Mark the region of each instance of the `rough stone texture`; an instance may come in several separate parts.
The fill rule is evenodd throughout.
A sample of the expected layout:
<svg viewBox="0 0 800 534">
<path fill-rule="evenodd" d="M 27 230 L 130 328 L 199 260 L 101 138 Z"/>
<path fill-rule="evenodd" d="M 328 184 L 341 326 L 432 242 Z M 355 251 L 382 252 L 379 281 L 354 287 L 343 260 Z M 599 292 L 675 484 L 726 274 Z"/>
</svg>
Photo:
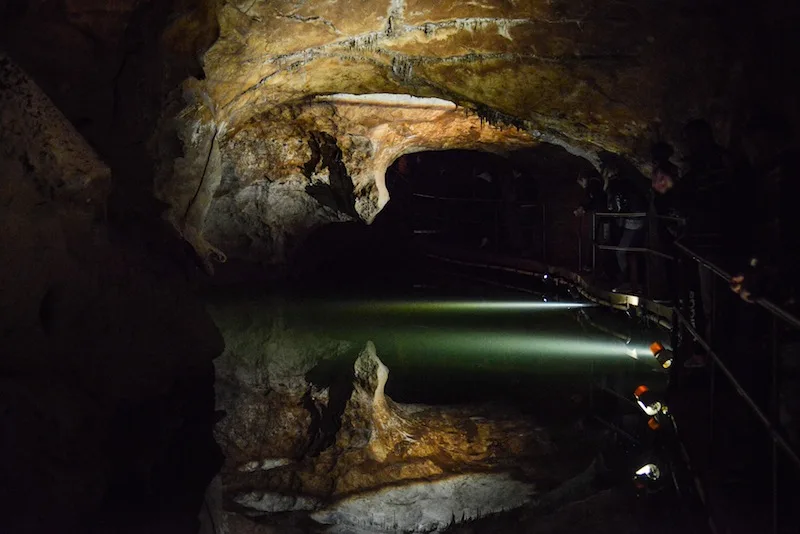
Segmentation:
<svg viewBox="0 0 800 534">
<path fill-rule="evenodd" d="M 157 240 L 150 234 L 165 207 L 153 198 L 153 163 L 168 160 L 171 167 L 175 158 L 181 156 L 181 148 L 171 124 L 172 119 L 184 106 L 179 86 L 186 77 L 201 75 L 199 57 L 216 38 L 218 27 L 212 12 L 215 0 L 43 0 L 35 2 L 9 2 L 0 7 L 0 47 L 25 69 L 112 170 L 111 191 L 108 201 L 108 220 L 117 228 L 148 240 Z"/>
<path fill-rule="evenodd" d="M 296 421 L 294 426 L 273 427 L 274 419 L 298 414 L 299 400 L 283 395 L 251 421 L 265 429 L 259 431 L 235 414 L 230 413 L 217 430 L 227 454 L 236 456 L 237 462 L 227 462 L 221 476 L 223 501 L 228 503 L 221 521 L 233 525 L 234 512 L 267 515 L 277 512 L 315 511 L 314 519 L 343 528 L 367 527 L 379 531 L 393 522 L 386 513 L 393 514 L 392 502 L 411 502 L 393 512 L 399 530 L 410 532 L 440 530 L 454 519 L 460 521 L 523 505 L 535 495 L 553 484 L 557 450 L 546 431 L 511 410 L 488 407 L 435 407 L 397 404 L 383 393 L 390 372 L 377 356 L 370 341 L 353 364 L 352 389 L 345 398 L 339 415 L 335 414 L 341 394 L 314 392 L 314 386 L 309 384 L 308 401 L 302 404 L 311 416 L 311 429 L 332 433 L 329 440 L 314 439 L 305 449 L 296 448 L 292 461 L 277 461 L 264 451 L 292 441 L 301 432 L 310 437 L 308 423 Z M 259 410 L 258 406 L 271 402 L 269 394 L 265 400 L 241 397 L 241 410 Z M 264 433 L 259 444 L 239 448 L 236 436 Z M 330 416 L 339 419 L 336 426 L 325 426 Z M 558 481 L 568 470 L 562 466 Z M 249 467 L 266 465 L 267 469 Z"/>
<path fill-rule="evenodd" d="M 342 417 L 342 430 L 338 433 L 334 449 L 347 456 L 347 461 L 337 460 L 334 494 L 343 495 L 381 486 L 400 480 L 438 476 L 453 470 L 510 467 L 512 462 L 522 462 L 526 455 L 533 456 L 546 454 L 551 448 L 545 433 L 512 416 L 507 419 L 487 418 L 463 408 L 442 409 L 399 405 L 384 395 L 383 389 L 388 377 L 388 370 L 377 357 L 373 343 L 369 343 L 356 362 L 354 390 Z"/>
<path fill-rule="evenodd" d="M 4 156 L 18 158 L 31 176 L 40 180 L 35 185 L 37 190 L 44 198 L 66 200 L 100 210 L 105 208 L 106 197 L 110 186 L 110 169 L 103 163 L 85 140 L 30 77 L 4 54 L 0 53 L 0 141 Z"/>
<path fill-rule="evenodd" d="M 114 210 L 141 212 L 148 217 L 159 215 L 160 206 L 148 204 L 153 164 L 159 169 L 154 189 L 170 206 L 168 217 L 204 258 L 224 261 L 227 255 L 280 264 L 312 227 L 341 218 L 303 199 L 305 181 L 325 180 L 324 174 L 306 178 L 285 166 L 304 150 L 265 150 L 272 137 L 270 130 L 258 130 L 265 149 L 250 154 L 275 166 L 262 181 L 284 181 L 291 187 L 272 196 L 263 184 L 237 201 L 237 192 L 254 184 L 235 180 L 231 194 L 218 193 L 229 161 L 239 174 L 237 147 L 222 145 L 242 128 L 256 133 L 252 123 L 320 95 L 390 93 L 443 97 L 497 124 L 518 124 L 536 140 L 558 144 L 591 160 L 600 148 L 622 153 L 646 167 L 648 144 L 659 136 L 674 141 L 682 123 L 699 115 L 710 119 L 723 143 L 733 139 L 748 111 L 742 103 L 763 103 L 797 118 L 796 75 L 787 65 L 798 8 L 780 0 L 765 0 L 758 8 L 717 0 L 679 0 L 672 2 L 605 2 L 598 0 L 547 0 L 440 3 L 415 0 L 308 1 L 220 0 L 48 0 L 34 3 L 6 2 L 1 5 L 0 42 L 29 72 L 114 169 Z M 368 222 L 387 199 L 380 182 L 385 162 L 369 160 L 395 156 L 367 143 L 375 138 L 335 127 L 340 118 L 333 116 L 333 126 L 318 129 L 334 135 L 344 155 L 343 163 L 354 183 L 357 214 Z M 442 148 L 438 128 L 421 131 L 402 151 Z M 284 116 L 274 130 L 277 138 L 308 131 L 307 126 Z M 447 136 L 450 147 L 469 147 L 470 135 Z M 290 207 L 277 208 L 263 197 L 288 200 Z M 183 79 L 183 97 L 175 88 Z M 452 128 L 471 127 L 469 121 Z"/>
<path fill-rule="evenodd" d="M 415 1 L 307 2 L 244 0 L 204 7 L 217 15 L 220 36 L 204 57 L 205 79 L 188 80 L 184 85 L 189 104 L 181 116 L 191 130 L 207 132 L 184 143 L 185 159 L 193 164 L 162 175 L 157 188 L 159 197 L 171 206 L 170 218 L 203 256 L 232 257 L 283 264 L 314 227 L 350 215 L 349 208 L 330 211 L 305 199 L 303 188 L 328 180 L 325 171 L 301 173 L 311 156 L 306 142 L 314 131 L 332 135 L 342 153 L 342 163 L 354 187 L 356 213 L 368 223 L 389 197 L 382 182 L 386 167 L 399 155 L 415 151 L 448 148 L 472 148 L 499 151 L 540 142 L 555 143 L 594 162 L 601 148 L 632 156 L 639 163 L 645 163 L 647 148 L 654 136 L 677 132 L 682 121 L 701 114 L 716 122 L 740 95 L 734 91 L 721 91 L 737 82 L 739 73 L 723 61 L 721 34 L 708 19 L 679 5 L 610 3 L 591 0 L 458 3 L 443 4 Z M 341 93 L 364 94 L 391 93 L 444 98 L 492 123 L 448 109 L 413 109 L 389 102 L 378 106 L 338 102 L 321 105 L 314 97 Z M 210 131 L 219 145 L 210 151 Z"/>
<path fill-rule="evenodd" d="M 289 304 L 277 299 L 259 298 L 255 296 L 249 299 L 231 298 L 216 298 L 209 306 L 209 310 L 225 339 L 225 352 L 217 361 L 218 375 L 225 380 L 239 383 L 243 389 L 263 394 L 272 391 L 293 396 L 302 396 L 309 386 L 305 374 L 324 359 L 340 356 L 350 349 L 350 342 L 325 338 L 319 335 L 295 330 L 284 322 L 284 307 Z"/>
<path fill-rule="evenodd" d="M 185 122 L 192 127 L 183 134 L 187 155 L 176 163 L 175 175 L 183 178 L 164 181 L 158 196 L 173 204 L 172 219 L 187 235 L 201 237 L 194 245 L 203 254 L 219 249 L 225 256 L 280 264 L 287 260 L 313 229 L 327 223 L 351 220 L 354 216 L 370 222 L 389 197 L 384 181 L 386 169 L 402 153 L 457 147 L 499 151 L 537 144 L 536 138 L 527 132 L 513 127 L 494 127 L 446 102 L 423 100 L 392 100 L 390 94 L 367 99 L 348 96 L 321 99 L 305 104 L 282 106 L 257 116 L 236 129 L 217 134 L 200 119 Z M 346 174 L 351 185 L 346 185 L 355 204 L 345 205 L 325 200 L 324 195 L 311 196 L 309 188 L 335 189 L 336 174 Z M 331 148 L 338 151 L 335 158 L 319 157 L 319 152 Z"/>
<path fill-rule="evenodd" d="M 327 532 L 344 534 L 356 527 L 368 532 L 440 532 L 455 523 L 467 521 L 499 512 L 512 510 L 528 504 L 533 490 L 532 485 L 514 480 L 506 474 L 483 473 L 458 475 L 430 482 L 426 481 L 408 484 L 400 487 L 389 488 L 363 496 L 357 495 L 343 500 L 326 509 L 314 513 L 312 517 L 321 523 L 337 525 Z"/>
<path fill-rule="evenodd" d="M 225 340 L 225 351 L 216 362 L 218 407 L 228 414 L 217 426 L 217 437 L 226 453 L 226 468 L 238 471 L 269 471 L 263 467 L 273 465 L 279 472 L 282 466 L 269 459 L 292 459 L 302 456 L 308 448 L 311 437 L 312 415 L 303 401 L 310 387 L 306 374 L 323 360 L 340 357 L 350 349 L 350 343 L 295 330 L 284 323 L 284 303 L 271 299 L 257 299 L 222 298 L 214 300 L 209 309 Z M 245 469 L 252 462 L 257 462 L 259 469 Z"/>
<path fill-rule="evenodd" d="M 633 5 L 586 0 L 566 2 L 534 1 L 515 3 L 496 1 L 448 4 L 408 0 L 322 3 L 243 1 L 225 5 L 218 12 L 221 36 L 206 55 L 203 89 L 214 104 L 217 121 L 234 125 L 279 103 L 309 95 L 336 92 L 395 92 L 444 97 L 471 106 L 481 105 L 533 123 L 578 143 L 628 151 L 655 120 L 671 121 L 675 118 L 664 116 L 664 97 L 670 93 L 670 78 L 691 79 L 696 86 L 688 106 L 706 100 L 715 81 L 708 77 L 720 50 L 712 46 L 694 47 L 700 38 L 713 45 L 713 27 L 701 18 L 680 11 L 680 7 L 653 3 Z M 674 61 L 674 57 L 691 51 L 695 62 Z"/>
<path fill-rule="evenodd" d="M 180 256 L 180 241 L 175 238 L 164 247 L 173 253 L 153 256 L 152 248 L 111 231 L 99 220 L 109 171 L 33 84 L 3 58 L 3 87 L 0 136 L 0 233 L 0 378 L 0 529 L 4 532 L 120 532 L 193 532 L 204 488 L 222 461 L 213 437 L 213 358 L 222 351 L 222 339 L 204 308 L 192 297 Z"/>
</svg>

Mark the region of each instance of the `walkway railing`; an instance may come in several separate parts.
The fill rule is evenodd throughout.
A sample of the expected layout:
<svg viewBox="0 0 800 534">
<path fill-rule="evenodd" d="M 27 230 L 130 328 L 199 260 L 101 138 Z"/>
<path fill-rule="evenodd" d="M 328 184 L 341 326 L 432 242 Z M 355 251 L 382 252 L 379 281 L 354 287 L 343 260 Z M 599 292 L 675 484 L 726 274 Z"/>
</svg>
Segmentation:
<svg viewBox="0 0 800 534">
<path fill-rule="evenodd" d="M 680 285 L 678 298 L 674 299 L 674 322 L 676 362 L 670 369 L 672 394 L 681 391 L 681 375 L 688 353 L 697 345 L 707 356 L 710 362 L 708 396 L 709 415 L 707 449 L 707 471 L 711 471 L 714 458 L 722 444 L 717 435 L 720 406 L 717 379 L 723 378 L 743 402 L 745 407 L 755 418 L 771 443 L 771 533 L 781 532 L 781 516 L 779 508 L 782 496 L 788 495 L 780 486 L 782 457 L 788 460 L 800 476 L 800 457 L 788 439 L 780 421 L 781 398 L 781 350 L 780 335 L 783 327 L 800 333 L 800 319 L 764 297 L 753 302 L 770 315 L 770 332 L 754 332 L 754 335 L 768 335 L 770 357 L 768 362 L 754 361 L 755 365 L 769 365 L 768 408 L 763 407 L 743 385 L 743 378 L 733 371 L 730 364 L 715 350 L 709 337 L 720 337 L 715 330 L 724 327 L 714 322 L 719 318 L 717 286 L 721 283 L 732 299 L 739 301 L 738 306 L 749 306 L 727 290 L 732 277 L 728 272 L 679 241 L 672 243 L 673 255 L 654 249 L 651 242 L 652 230 L 646 226 L 647 247 L 623 247 L 597 243 L 597 218 L 644 218 L 649 225 L 654 219 L 643 213 L 592 213 L 592 269 L 596 271 L 596 250 L 610 250 L 653 255 L 669 261 L 671 269 L 679 271 L 674 278 Z M 703 311 L 710 322 L 707 332 L 701 333 L 697 327 L 697 309 L 691 309 L 688 281 L 696 276 L 698 287 L 693 288 L 706 296 L 711 292 L 710 309 Z M 680 218 L 661 218 L 680 224 Z M 702 270 L 712 275 L 711 279 L 704 277 Z M 789 487 L 787 491 L 797 493 L 796 487 Z M 646 272 L 646 282 L 650 279 L 650 273 Z M 757 359 L 759 355 L 755 354 L 749 358 Z"/>
<path fill-rule="evenodd" d="M 464 233 L 465 228 L 471 225 L 482 227 L 487 235 L 480 236 L 488 238 L 487 248 L 496 253 L 510 245 L 507 240 L 515 230 L 521 235 L 516 236 L 523 248 L 530 250 L 533 256 L 535 250 L 542 261 L 546 261 L 547 253 L 546 210 L 543 204 L 524 201 L 513 201 L 498 199 L 435 196 L 426 194 L 414 193 L 412 197 L 422 203 L 415 214 L 415 220 L 427 220 L 435 222 L 435 228 L 416 229 L 414 233 L 432 235 L 450 235 Z M 515 216 L 518 220 L 507 220 Z"/>
<path fill-rule="evenodd" d="M 729 290 L 731 274 L 678 239 L 657 247 L 658 228 L 652 225 L 668 223 L 679 229 L 685 220 L 673 217 L 658 217 L 639 212 L 635 213 L 591 213 L 592 272 L 597 273 L 597 251 L 623 251 L 645 255 L 657 260 L 646 263 L 644 278 L 646 287 L 645 298 L 653 296 L 651 268 L 658 262 L 673 274 L 670 285 L 678 287 L 678 294 L 671 287 L 675 362 L 670 368 L 671 396 L 687 396 L 687 385 L 683 379 L 684 365 L 692 351 L 701 350 L 708 358 L 708 387 L 699 393 L 707 396 L 708 420 L 705 426 L 707 442 L 705 463 L 699 460 L 697 449 L 690 461 L 694 465 L 704 465 L 703 473 L 709 476 L 715 469 L 714 464 L 720 451 L 731 445 L 730 440 L 721 439 L 719 423 L 722 409 L 729 413 L 734 409 L 741 420 L 752 417 L 770 449 L 771 507 L 771 533 L 781 532 L 780 499 L 797 491 L 795 487 L 781 488 L 782 463 L 787 462 L 794 468 L 800 482 L 800 457 L 780 421 L 781 363 L 787 344 L 781 344 L 781 333 L 787 329 L 800 335 L 800 319 L 764 297 L 756 299 L 754 305 L 745 303 Z M 758 354 L 749 355 L 748 365 L 742 365 L 742 357 L 737 361 L 735 355 L 742 351 L 740 346 L 720 350 L 720 331 L 729 337 L 735 334 L 725 330 L 725 324 L 719 323 L 721 307 L 726 312 L 733 308 L 747 314 L 755 310 L 768 316 L 761 329 L 754 327 L 750 337 L 762 337 L 769 342 L 769 358 L 762 362 Z M 637 247 L 621 247 L 608 242 L 598 243 L 598 220 L 644 218 L 645 245 Z M 452 205 L 492 205 L 495 245 L 500 242 L 502 211 L 509 205 L 499 200 L 449 198 L 415 195 L 419 198 L 438 203 L 437 212 L 444 222 L 460 224 L 464 221 L 450 214 Z M 541 235 L 542 252 L 540 259 L 545 263 L 546 223 L 544 208 L 533 204 L 517 203 L 519 208 L 530 209 L 540 208 L 541 223 L 527 226 Z M 760 400 L 748 386 L 748 381 L 759 384 L 753 377 L 752 367 L 764 367 L 767 387 Z M 699 328 L 698 308 L 691 305 L 702 301 L 707 308 L 703 313 L 708 319 L 708 328 Z M 583 270 L 583 245 L 579 236 L 579 270 Z M 732 406 L 732 399 L 738 399 L 744 404 L 738 409 Z M 800 341 L 793 346 L 799 352 L 794 356 L 800 360 Z M 695 410 L 687 416 L 697 418 L 702 410 Z M 719 303 L 727 295 L 729 302 Z M 488 222 L 475 220 L 475 225 Z"/>
</svg>

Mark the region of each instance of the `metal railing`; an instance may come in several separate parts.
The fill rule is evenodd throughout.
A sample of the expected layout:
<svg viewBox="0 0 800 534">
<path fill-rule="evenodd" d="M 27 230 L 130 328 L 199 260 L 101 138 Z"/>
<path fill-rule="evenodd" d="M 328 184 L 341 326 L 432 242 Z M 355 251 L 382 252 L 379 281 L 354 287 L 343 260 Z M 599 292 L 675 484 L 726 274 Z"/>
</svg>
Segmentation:
<svg viewBox="0 0 800 534">
<path fill-rule="evenodd" d="M 680 225 L 685 225 L 685 219 L 667 216 L 653 215 L 643 212 L 618 213 L 612 212 L 594 212 L 590 213 L 591 229 L 591 263 L 590 268 L 592 273 L 597 273 L 597 251 L 623 251 L 657 257 L 662 259 L 671 261 L 675 259 L 673 254 L 668 253 L 655 247 L 653 241 L 653 233 L 651 229 L 651 222 L 670 222 Z M 644 224 L 642 230 L 645 237 L 645 242 L 644 246 L 628 247 L 597 242 L 599 226 L 598 219 L 642 219 Z M 578 269 L 582 272 L 585 268 L 583 258 L 583 245 L 584 219 L 582 214 L 580 221 L 580 230 L 578 234 Z M 652 266 L 651 262 L 645 262 L 643 275 L 646 294 L 653 295 L 651 283 L 653 278 L 651 271 Z"/>
<path fill-rule="evenodd" d="M 765 366 L 764 377 L 768 383 L 765 402 L 769 405 L 762 407 L 742 383 L 742 376 L 738 376 L 731 370 L 730 365 L 714 348 L 707 332 L 702 334 L 690 318 L 689 299 L 683 297 L 676 305 L 674 311 L 677 320 L 678 338 L 684 340 L 678 363 L 685 358 L 691 339 L 701 348 L 709 359 L 709 377 L 708 400 L 709 409 L 707 454 L 710 471 L 713 467 L 716 448 L 726 444 L 717 435 L 717 418 L 723 401 L 719 399 L 717 379 L 719 375 L 727 381 L 769 438 L 770 443 L 771 513 L 771 532 L 778 533 L 781 527 L 781 518 L 779 507 L 782 492 L 779 484 L 780 474 L 779 466 L 783 458 L 789 461 L 795 469 L 795 474 L 800 476 L 800 457 L 786 438 L 780 419 L 781 359 L 780 323 L 800 333 L 800 320 L 765 298 L 756 299 L 753 303 L 768 314 L 768 331 L 756 333 L 768 339 L 769 359 L 763 362 L 755 362 L 757 366 Z M 687 265 L 696 272 L 701 269 L 713 274 L 711 292 L 710 328 L 712 337 L 720 337 L 713 331 L 723 326 L 715 323 L 718 316 L 718 293 L 716 289 L 721 281 L 726 290 L 732 280 L 729 273 L 680 242 L 674 244 L 681 255 L 677 267 L 685 272 Z M 672 373 L 676 388 L 680 389 L 680 377 L 677 370 L 682 366 L 676 366 Z M 681 293 L 685 295 L 687 291 L 686 277 L 679 277 L 682 283 Z M 739 306 L 749 306 L 735 296 Z M 745 356 L 750 359 L 759 358 L 758 353 Z M 736 352 L 735 348 L 728 356 Z"/>
<path fill-rule="evenodd" d="M 670 245 L 675 255 L 653 249 L 650 239 L 652 234 L 648 225 L 644 228 L 647 238 L 647 247 L 624 247 L 597 243 L 597 219 L 602 217 L 613 218 L 645 218 L 649 226 L 654 218 L 645 213 L 592 213 L 592 270 L 596 270 L 596 250 L 622 250 L 634 253 L 651 254 L 669 261 L 669 268 L 679 271 L 674 279 L 680 283 L 679 294 L 674 300 L 673 315 L 673 329 L 675 333 L 676 362 L 670 369 L 672 395 L 681 391 L 681 374 L 687 352 L 691 350 L 692 340 L 701 348 L 710 360 L 708 396 L 709 414 L 707 444 L 708 471 L 712 470 L 712 461 L 716 448 L 721 445 L 716 431 L 720 400 L 718 396 L 718 375 L 724 378 L 744 404 L 745 409 L 753 415 L 771 443 L 771 532 L 778 533 L 781 527 L 781 516 L 779 510 L 781 491 L 779 483 L 781 456 L 789 460 L 800 476 L 800 457 L 786 438 L 780 422 L 780 324 L 800 332 L 800 319 L 766 298 L 755 299 L 753 303 L 770 315 L 770 331 L 760 333 L 769 337 L 770 355 L 768 410 L 761 406 L 746 389 L 728 364 L 712 346 L 712 342 L 699 332 L 695 322 L 691 320 L 692 315 L 689 304 L 686 270 L 690 265 L 694 272 L 689 276 L 698 275 L 703 268 L 714 275 L 714 283 L 723 282 L 726 289 L 732 278 L 728 272 L 677 240 Z M 716 284 L 712 288 L 710 310 L 703 310 L 711 319 L 710 331 L 722 327 L 714 322 L 718 317 Z M 680 218 L 662 217 L 658 219 L 681 223 Z M 645 271 L 646 282 L 649 290 L 649 273 Z M 699 279 L 699 284 L 709 284 Z M 739 306 L 748 306 L 743 301 Z M 709 288 L 700 288 L 707 292 Z"/>
<path fill-rule="evenodd" d="M 543 204 L 524 201 L 511 201 L 500 199 L 437 196 L 413 192 L 412 198 L 435 204 L 424 209 L 415 209 L 414 220 L 434 221 L 436 227 L 415 229 L 415 234 L 440 235 L 453 234 L 469 225 L 492 226 L 489 232 L 491 239 L 488 248 L 494 252 L 505 252 L 508 247 L 503 247 L 504 240 L 508 240 L 511 229 L 506 227 L 514 224 L 504 219 L 510 216 L 510 210 L 522 210 L 518 213 L 520 220 L 515 229 L 521 232 L 524 244 L 538 245 L 539 257 L 544 261 L 547 255 L 547 223 L 546 210 Z M 471 217 L 458 212 L 459 207 L 477 206 L 488 209 L 491 213 L 489 219 L 485 216 Z M 479 210 L 467 210 L 471 214 Z"/>
<path fill-rule="evenodd" d="M 800 319 L 791 314 L 766 298 L 755 298 L 753 302 L 794 328 L 800 330 Z M 676 241 L 675 245 L 681 252 L 691 259 L 719 277 L 726 281 L 730 281 L 732 276 L 720 267 L 708 260 L 703 258 L 681 243 Z"/>
<path fill-rule="evenodd" d="M 695 346 L 700 348 L 708 357 L 709 385 L 701 394 L 708 394 L 707 455 L 709 460 L 703 473 L 707 477 L 713 469 L 715 448 L 726 446 L 725 440 L 721 440 L 718 430 L 722 393 L 720 379 L 732 390 L 732 398 L 739 398 L 743 404 L 736 413 L 750 414 L 758 424 L 762 436 L 769 440 L 771 451 L 772 508 L 771 531 L 778 534 L 781 524 L 779 506 L 781 494 L 779 480 L 781 462 L 788 462 L 800 472 L 800 458 L 793 444 L 787 438 L 779 417 L 780 399 L 780 326 L 800 332 L 800 319 L 764 297 L 756 299 L 753 305 L 746 304 L 727 289 L 732 276 L 727 271 L 678 240 L 671 239 L 660 248 L 654 247 L 653 238 L 659 229 L 654 224 L 671 223 L 679 227 L 686 222 L 680 218 L 649 215 L 643 212 L 629 213 L 591 213 L 592 272 L 597 272 L 597 251 L 624 251 L 658 258 L 674 276 L 672 280 L 679 286 L 678 294 L 671 293 L 676 361 L 670 369 L 671 383 L 670 395 L 685 393 L 681 379 L 687 352 Z M 746 386 L 746 382 L 728 358 L 737 352 L 719 350 L 707 332 L 698 327 L 689 308 L 687 273 L 697 281 L 701 269 L 713 274 L 715 289 L 719 286 L 739 303 L 730 306 L 752 306 L 770 315 L 770 326 L 756 335 L 769 337 L 770 359 L 764 364 L 769 366 L 769 382 L 768 401 L 760 404 Z M 636 247 L 623 247 L 609 243 L 598 243 L 598 219 L 638 218 L 644 219 L 645 245 Z M 509 205 L 501 200 L 437 197 L 426 195 L 415 196 L 439 203 L 438 215 L 447 222 L 462 222 L 446 207 L 455 204 L 492 205 L 495 230 L 495 244 L 499 243 L 498 234 L 501 230 L 500 211 Z M 720 292 L 712 291 L 709 314 L 712 334 L 724 329 L 724 325 L 716 324 Z M 541 225 L 532 227 L 541 232 L 542 256 L 543 261 L 547 232 L 545 212 L 542 206 Z M 653 296 L 650 285 L 652 263 L 646 263 L 644 272 L 645 298 Z M 579 272 L 584 267 L 582 233 L 578 233 L 578 256 Z M 535 208 L 536 204 L 518 203 L 521 208 Z M 703 464 L 695 457 L 690 459 L 693 465 Z M 726 410 L 734 409 L 726 403 Z M 688 417 L 699 417 L 694 413 Z"/>
</svg>

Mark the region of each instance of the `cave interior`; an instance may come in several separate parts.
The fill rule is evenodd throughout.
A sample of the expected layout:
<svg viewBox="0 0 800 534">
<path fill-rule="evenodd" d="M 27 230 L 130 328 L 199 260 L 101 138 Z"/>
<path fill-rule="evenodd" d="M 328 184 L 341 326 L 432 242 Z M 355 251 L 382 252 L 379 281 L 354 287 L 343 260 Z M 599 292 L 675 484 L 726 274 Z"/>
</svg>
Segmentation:
<svg viewBox="0 0 800 534">
<path fill-rule="evenodd" d="M 724 496 L 707 498 L 692 472 L 713 473 L 709 462 L 678 456 L 667 407 L 643 417 L 632 391 L 645 382 L 653 395 L 668 395 L 671 377 L 650 353 L 653 340 L 673 348 L 676 326 L 649 313 L 673 298 L 678 283 L 654 260 L 631 267 L 649 273 L 654 307 L 639 306 L 641 292 L 616 306 L 592 296 L 594 257 L 588 218 L 574 215 L 586 195 L 575 179 L 600 175 L 609 160 L 643 198 L 652 199 L 653 144 L 670 142 L 679 168 L 692 158 L 684 126 L 700 118 L 736 164 L 749 161 L 748 126 L 758 116 L 780 117 L 789 150 L 792 127 L 800 123 L 798 71 L 793 63 L 800 4 L 779 0 L 740 4 L 716 0 L 486 0 L 479 2 L 419 0 L 0 0 L 0 531 L 9 533 L 364 534 L 414 533 L 709 532 L 709 515 L 724 532 L 794 532 L 799 501 L 795 471 L 764 479 L 747 471 L 768 455 L 773 442 L 750 437 L 760 422 L 746 413 L 735 387 L 718 386 L 727 408 L 720 411 L 723 447 L 712 455 L 716 465 L 743 465 L 733 483 L 701 482 Z M 762 320 L 730 335 L 746 350 L 760 350 Z M 674 405 L 707 406 L 705 377 Z M 709 424 L 687 421 L 681 429 L 704 437 Z M 600 266 L 615 268 L 613 253 L 599 253 Z M 788 488 L 773 505 L 768 496 L 773 487 Z M 781 405 L 799 407 L 795 397 L 781 392 Z"/>
</svg>

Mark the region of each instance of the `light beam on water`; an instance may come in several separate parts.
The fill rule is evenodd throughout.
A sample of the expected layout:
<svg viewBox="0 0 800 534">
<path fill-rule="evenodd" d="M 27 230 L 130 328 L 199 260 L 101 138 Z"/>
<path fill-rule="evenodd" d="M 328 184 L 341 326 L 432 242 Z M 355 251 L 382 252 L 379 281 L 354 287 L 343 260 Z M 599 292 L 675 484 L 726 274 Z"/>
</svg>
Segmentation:
<svg viewBox="0 0 800 534">
<path fill-rule="evenodd" d="M 472 312 L 499 311 L 550 311 L 575 309 L 594 306 L 586 303 L 562 302 L 522 301 L 459 301 L 437 300 L 416 301 L 362 302 L 353 304 L 354 309 L 388 312 Z"/>
<path fill-rule="evenodd" d="M 647 354 L 647 346 L 633 347 L 616 340 L 605 341 L 534 332 L 528 333 L 501 331 L 458 329 L 441 330 L 435 329 L 421 329 L 417 331 L 407 330 L 397 333 L 398 337 L 406 342 L 423 344 L 428 348 L 447 353 L 461 352 L 466 355 L 479 353 L 488 356 L 511 357 L 515 359 L 552 359 L 567 360 L 582 359 L 589 360 L 594 358 L 624 360 L 631 358 L 631 353 L 635 350 L 638 355 Z M 645 362 L 649 362 L 648 358 L 640 358 Z"/>
</svg>

